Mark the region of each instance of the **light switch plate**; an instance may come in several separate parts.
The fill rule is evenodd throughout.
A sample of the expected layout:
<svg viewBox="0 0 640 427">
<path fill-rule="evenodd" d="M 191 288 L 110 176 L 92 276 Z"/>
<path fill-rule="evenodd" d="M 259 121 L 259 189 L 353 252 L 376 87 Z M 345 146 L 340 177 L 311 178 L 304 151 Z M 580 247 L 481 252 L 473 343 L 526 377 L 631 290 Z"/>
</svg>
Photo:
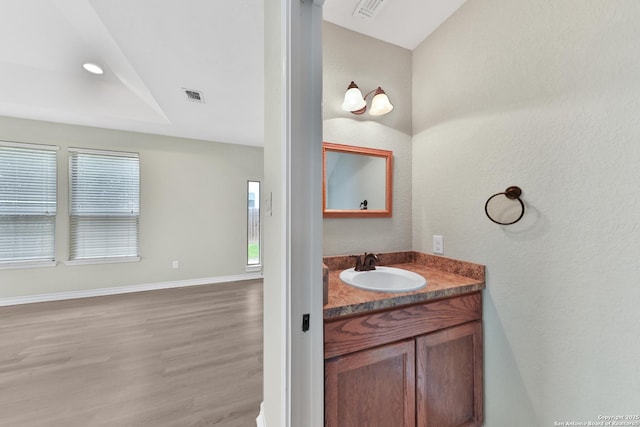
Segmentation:
<svg viewBox="0 0 640 427">
<path fill-rule="evenodd" d="M 444 254 L 443 240 L 443 236 L 441 235 L 433 235 L 433 253 L 442 255 L 443 254 Z"/>
</svg>

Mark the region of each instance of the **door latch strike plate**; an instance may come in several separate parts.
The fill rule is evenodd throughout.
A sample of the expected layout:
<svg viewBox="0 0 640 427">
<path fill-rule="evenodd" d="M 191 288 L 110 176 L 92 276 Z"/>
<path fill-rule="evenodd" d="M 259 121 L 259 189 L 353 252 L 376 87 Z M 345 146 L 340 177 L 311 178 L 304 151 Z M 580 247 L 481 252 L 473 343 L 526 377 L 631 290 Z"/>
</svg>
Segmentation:
<svg viewBox="0 0 640 427">
<path fill-rule="evenodd" d="M 310 326 L 310 314 L 306 313 L 308 314 L 303 314 L 302 319 L 302 330 L 303 332 L 307 332 L 309 330 Z"/>
</svg>

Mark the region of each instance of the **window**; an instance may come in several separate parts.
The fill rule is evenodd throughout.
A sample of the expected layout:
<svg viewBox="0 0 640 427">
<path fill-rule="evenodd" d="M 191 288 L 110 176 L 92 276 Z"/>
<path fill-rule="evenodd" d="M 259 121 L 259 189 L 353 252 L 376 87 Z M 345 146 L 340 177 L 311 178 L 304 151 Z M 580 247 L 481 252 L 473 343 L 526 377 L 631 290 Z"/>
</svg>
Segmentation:
<svg viewBox="0 0 640 427">
<path fill-rule="evenodd" d="M 139 156 L 135 153 L 130 153 L 75 149 L 70 149 L 69 167 L 70 171 L 70 261 L 87 260 L 116 261 L 137 260 L 139 256 L 138 245 L 139 207 Z"/>
<path fill-rule="evenodd" d="M 260 265 L 260 211 L 259 207 L 260 193 L 260 181 L 248 181 L 248 210 L 247 215 L 248 221 L 247 240 L 248 244 L 247 253 L 247 263 L 249 266 L 256 265 Z"/>
<path fill-rule="evenodd" d="M 26 266 L 55 264 L 56 181 L 56 147 L 4 142 L 0 142 L 0 266 L 11 267 L 21 264 Z"/>
</svg>

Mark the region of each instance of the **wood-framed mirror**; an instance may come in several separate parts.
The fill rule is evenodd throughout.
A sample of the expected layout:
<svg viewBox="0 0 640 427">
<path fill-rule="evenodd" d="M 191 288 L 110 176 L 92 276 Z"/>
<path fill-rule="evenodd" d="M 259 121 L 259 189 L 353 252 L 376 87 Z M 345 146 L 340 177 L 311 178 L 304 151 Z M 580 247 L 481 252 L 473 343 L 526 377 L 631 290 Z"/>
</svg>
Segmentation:
<svg viewBox="0 0 640 427">
<path fill-rule="evenodd" d="M 393 151 L 323 142 L 323 217 L 343 218 L 350 217 L 392 217 L 392 171 Z"/>
</svg>

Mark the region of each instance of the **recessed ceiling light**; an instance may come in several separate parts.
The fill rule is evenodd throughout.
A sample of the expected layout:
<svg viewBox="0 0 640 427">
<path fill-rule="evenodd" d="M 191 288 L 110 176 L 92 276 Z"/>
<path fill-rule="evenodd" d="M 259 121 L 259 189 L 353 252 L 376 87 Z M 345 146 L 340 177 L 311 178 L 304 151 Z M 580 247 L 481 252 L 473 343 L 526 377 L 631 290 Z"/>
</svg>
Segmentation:
<svg viewBox="0 0 640 427">
<path fill-rule="evenodd" d="M 87 71 L 91 73 L 99 75 L 103 74 L 103 69 L 99 66 L 93 63 L 83 63 L 83 68 Z"/>
</svg>

